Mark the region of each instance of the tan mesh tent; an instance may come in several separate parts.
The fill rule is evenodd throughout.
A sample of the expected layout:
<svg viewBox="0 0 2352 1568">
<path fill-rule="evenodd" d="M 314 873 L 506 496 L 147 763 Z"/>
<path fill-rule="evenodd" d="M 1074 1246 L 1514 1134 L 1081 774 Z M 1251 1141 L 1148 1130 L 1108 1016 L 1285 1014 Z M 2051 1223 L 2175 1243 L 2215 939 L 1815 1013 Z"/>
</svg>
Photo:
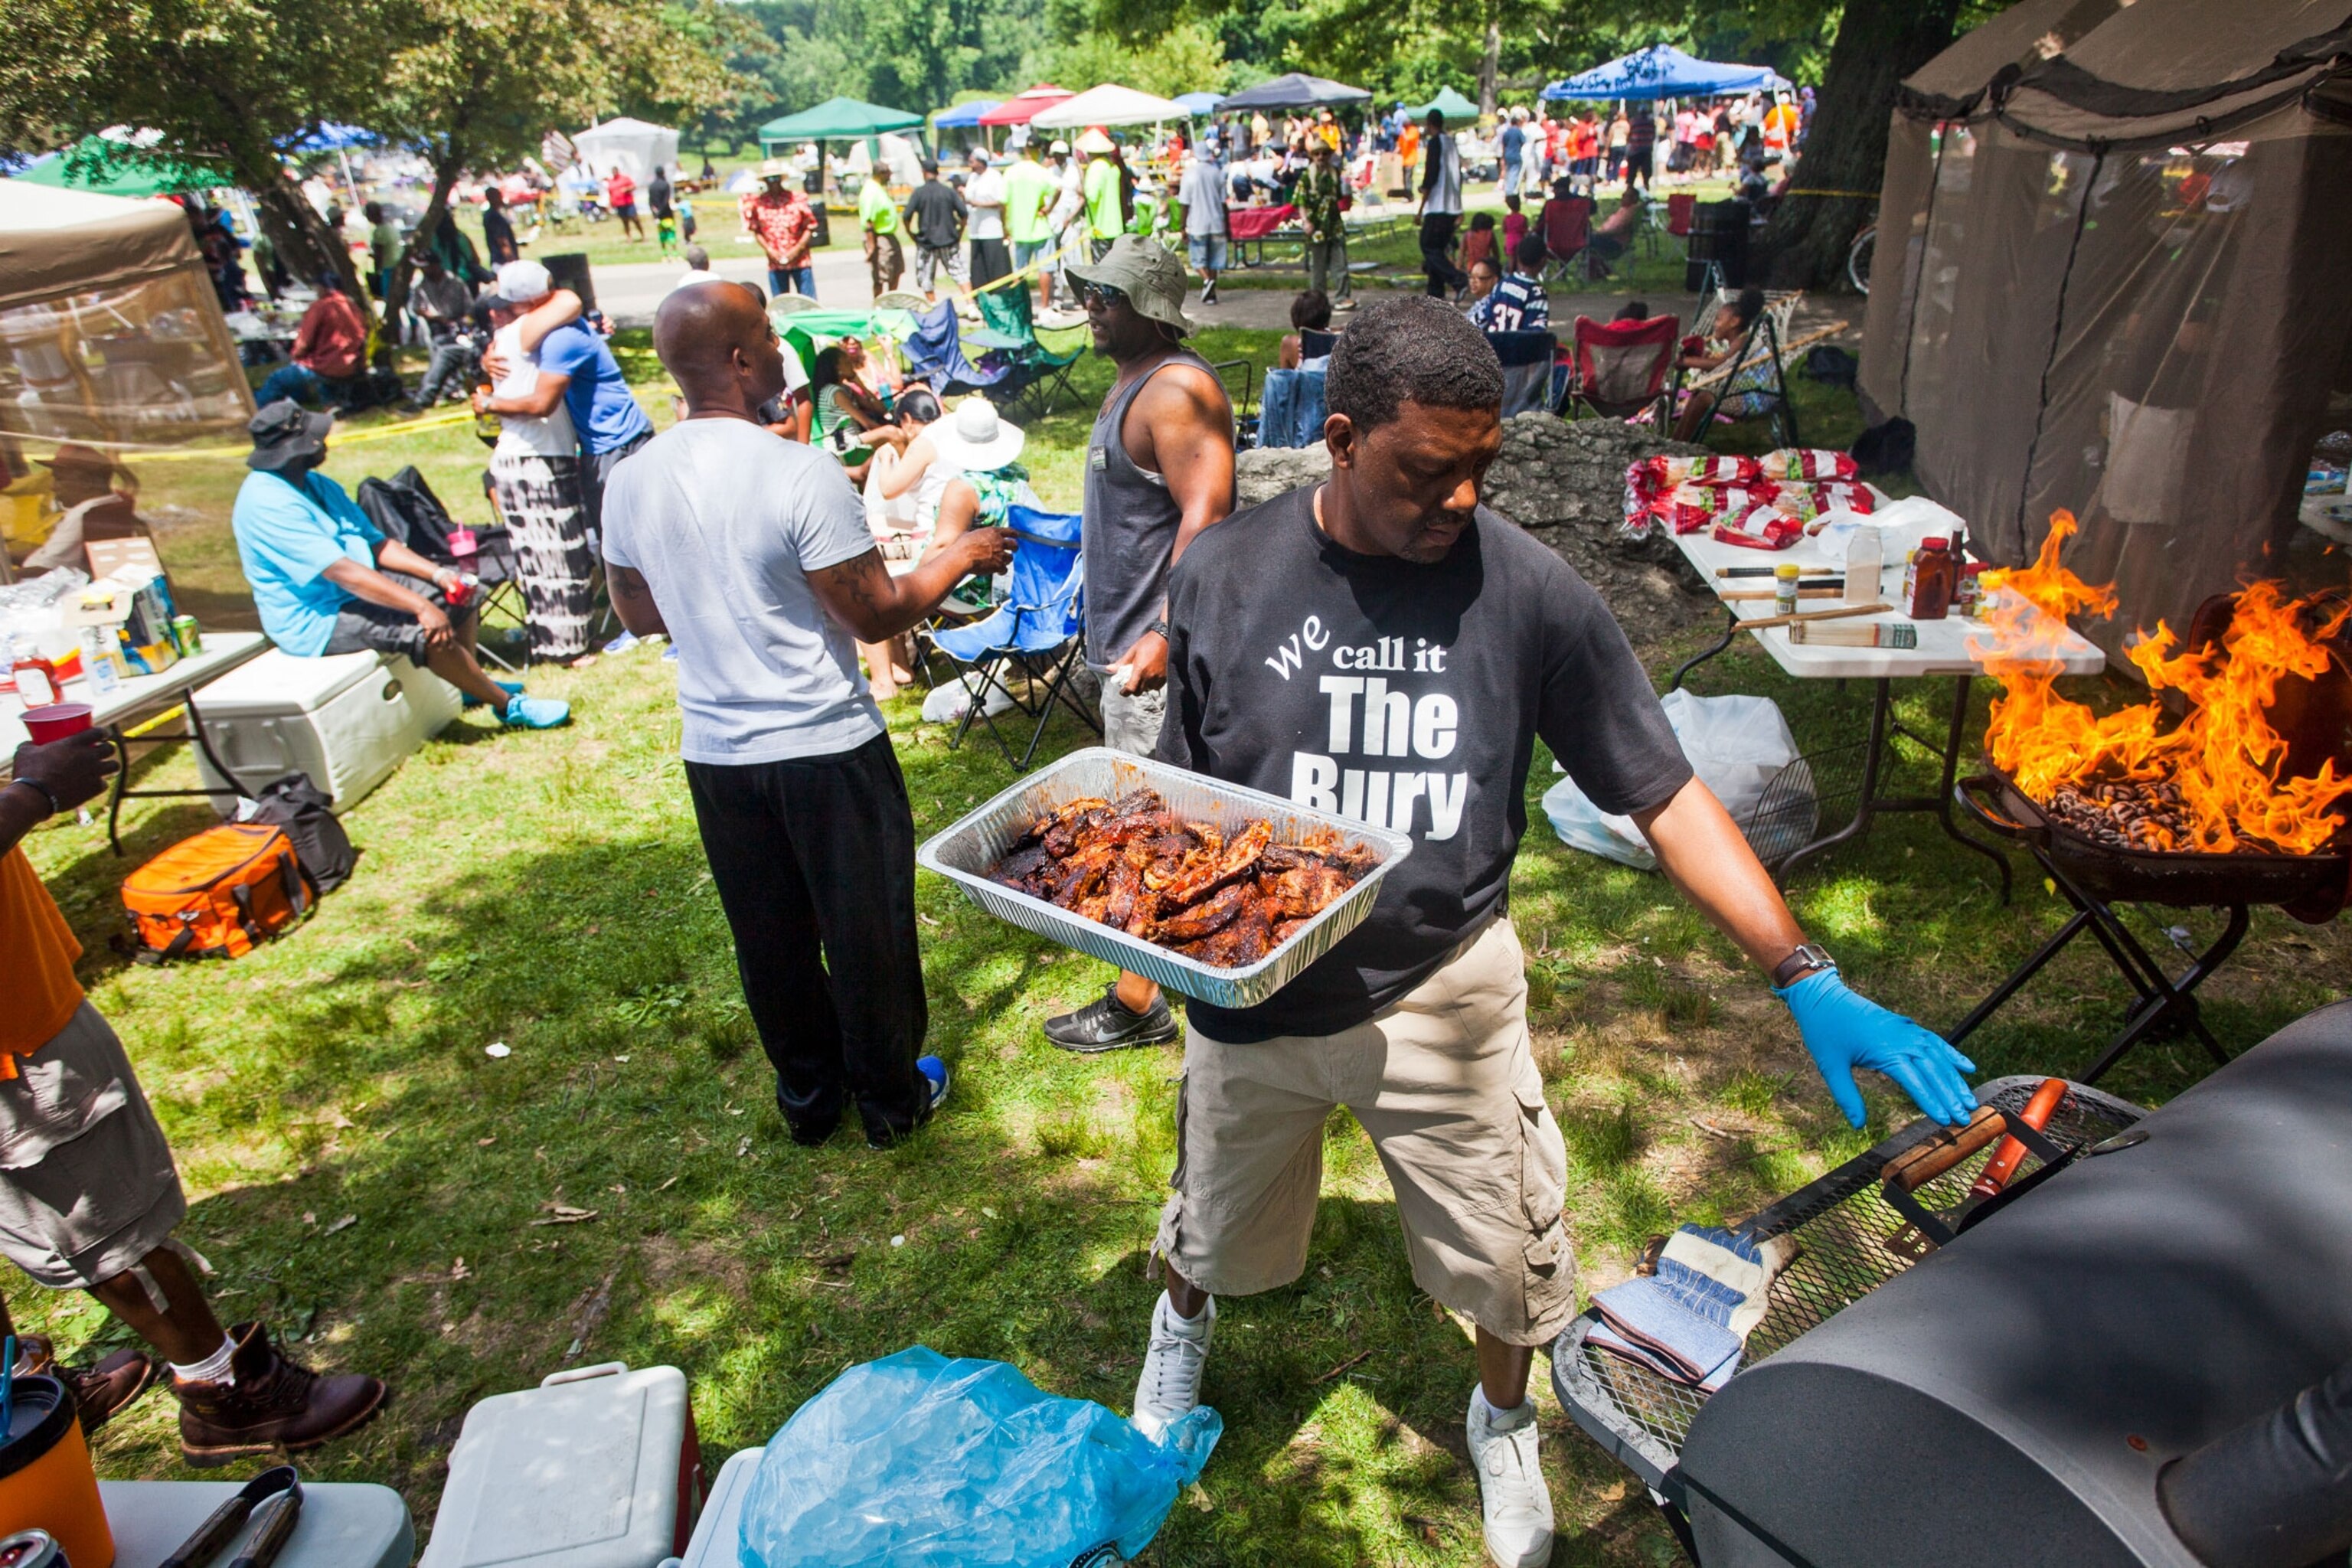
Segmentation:
<svg viewBox="0 0 2352 1568">
<path fill-rule="evenodd" d="M 2345 0 L 2022 0 L 1958 41 L 1905 84 L 1890 142 L 1860 383 L 1874 416 L 1901 415 L 1917 426 L 1917 475 L 1929 492 L 1969 520 L 1980 551 L 2012 563 L 2038 548 L 2054 508 L 2075 510 L 2085 531 L 2070 556 L 2089 577 L 2116 579 L 2123 601 L 2112 635 L 2164 618 L 2179 629 L 2202 597 L 2227 590 L 2286 542 L 2331 395 L 2352 373 L 2352 26 Z"/>
<path fill-rule="evenodd" d="M 131 450 L 237 435 L 254 408 L 238 357 L 183 208 L 167 201 L 129 199 L 0 178 L 0 444 L 26 437 L 37 449 L 63 440 Z"/>
</svg>

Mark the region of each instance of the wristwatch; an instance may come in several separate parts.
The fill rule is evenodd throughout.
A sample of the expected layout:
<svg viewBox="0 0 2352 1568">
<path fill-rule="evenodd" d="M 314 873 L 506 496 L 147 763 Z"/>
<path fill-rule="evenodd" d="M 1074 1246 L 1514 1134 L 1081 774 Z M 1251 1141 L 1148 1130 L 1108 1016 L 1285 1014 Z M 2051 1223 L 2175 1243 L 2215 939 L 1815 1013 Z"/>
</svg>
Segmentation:
<svg viewBox="0 0 2352 1568">
<path fill-rule="evenodd" d="M 54 816 L 63 810 L 56 795 L 45 783 L 30 777 L 18 776 L 8 780 L 10 785 L 19 785 L 34 791 L 43 798 L 47 806 L 46 816 Z"/>
<path fill-rule="evenodd" d="M 1808 973 L 1819 970 L 1835 970 L 1835 961 L 1820 946 L 1809 942 L 1801 942 L 1772 970 L 1771 984 L 1775 990 L 1785 989 Z"/>
<path fill-rule="evenodd" d="M 1160 635 L 1165 641 L 1169 636 L 1169 626 L 1164 618 L 1155 620 L 1147 628 L 1147 632 Z"/>
</svg>

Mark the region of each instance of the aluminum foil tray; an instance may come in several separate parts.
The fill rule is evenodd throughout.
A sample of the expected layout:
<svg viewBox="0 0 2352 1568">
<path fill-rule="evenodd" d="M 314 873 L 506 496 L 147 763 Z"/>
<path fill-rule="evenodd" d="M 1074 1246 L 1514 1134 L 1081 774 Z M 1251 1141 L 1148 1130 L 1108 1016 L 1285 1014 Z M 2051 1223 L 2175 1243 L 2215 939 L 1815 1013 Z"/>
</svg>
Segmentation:
<svg viewBox="0 0 2352 1568">
<path fill-rule="evenodd" d="M 1017 782 L 920 846 L 918 865 L 949 879 L 990 914 L 1054 942 L 1144 975 L 1168 990 L 1223 1008 L 1245 1008 L 1264 1001 L 1321 957 L 1370 912 L 1386 873 L 1411 853 L 1412 840 L 1405 834 L 1299 807 L 1280 797 L 1210 779 L 1106 747 L 1077 750 Z M 1276 844 L 1298 843 L 1313 828 L 1333 828 L 1343 844 L 1369 846 L 1381 856 L 1374 869 L 1265 956 L 1251 965 L 1223 969 L 1164 949 L 990 880 L 987 873 L 1037 819 L 1074 799 L 1096 795 L 1109 800 L 1145 785 L 1155 789 L 1181 816 L 1214 824 L 1230 836 L 1253 817 L 1269 821 Z"/>
</svg>

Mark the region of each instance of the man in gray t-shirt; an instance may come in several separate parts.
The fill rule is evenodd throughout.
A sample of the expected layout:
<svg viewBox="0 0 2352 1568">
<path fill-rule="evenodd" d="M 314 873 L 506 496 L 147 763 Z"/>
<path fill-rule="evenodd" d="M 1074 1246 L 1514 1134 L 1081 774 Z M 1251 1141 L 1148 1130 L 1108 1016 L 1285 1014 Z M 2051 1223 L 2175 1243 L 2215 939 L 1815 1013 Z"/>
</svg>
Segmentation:
<svg viewBox="0 0 2352 1568">
<path fill-rule="evenodd" d="M 634 635 L 667 635 L 677 647 L 685 769 L 702 841 L 732 933 L 746 1001 L 779 1078 L 778 1100 L 796 1143 L 823 1143 L 854 1101 L 871 1143 L 887 1146 L 925 1121 L 948 1091 L 945 1064 L 919 1053 L 927 1022 L 913 898 L 914 827 L 904 782 L 878 710 L 858 676 L 854 639 L 885 644 L 925 616 L 965 575 L 1000 572 L 1011 562 L 1012 536 L 1001 529 L 972 530 L 900 578 L 889 576 L 841 467 L 824 452 L 772 435 L 756 411 L 786 389 L 781 346 L 753 290 L 724 280 L 671 292 L 656 319 L 655 348 L 686 398 L 688 414 L 614 472 L 605 510 L 604 552 L 614 610 Z"/>
</svg>

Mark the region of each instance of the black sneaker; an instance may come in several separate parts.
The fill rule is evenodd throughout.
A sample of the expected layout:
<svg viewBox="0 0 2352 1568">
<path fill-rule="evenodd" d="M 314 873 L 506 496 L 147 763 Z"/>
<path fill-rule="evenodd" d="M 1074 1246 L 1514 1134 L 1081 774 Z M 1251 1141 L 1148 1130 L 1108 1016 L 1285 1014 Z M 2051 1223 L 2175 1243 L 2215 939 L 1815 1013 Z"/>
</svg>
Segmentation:
<svg viewBox="0 0 2352 1568">
<path fill-rule="evenodd" d="M 1136 1014 L 1118 1000 L 1116 983 L 1106 989 L 1103 998 L 1074 1012 L 1047 1019 L 1043 1028 L 1046 1037 L 1053 1045 L 1074 1053 L 1088 1054 L 1129 1047 L 1164 1044 L 1175 1040 L 1181 1031 L 1164 996 L 1158 996 L 1145 1013 Z"/>
</svg>

